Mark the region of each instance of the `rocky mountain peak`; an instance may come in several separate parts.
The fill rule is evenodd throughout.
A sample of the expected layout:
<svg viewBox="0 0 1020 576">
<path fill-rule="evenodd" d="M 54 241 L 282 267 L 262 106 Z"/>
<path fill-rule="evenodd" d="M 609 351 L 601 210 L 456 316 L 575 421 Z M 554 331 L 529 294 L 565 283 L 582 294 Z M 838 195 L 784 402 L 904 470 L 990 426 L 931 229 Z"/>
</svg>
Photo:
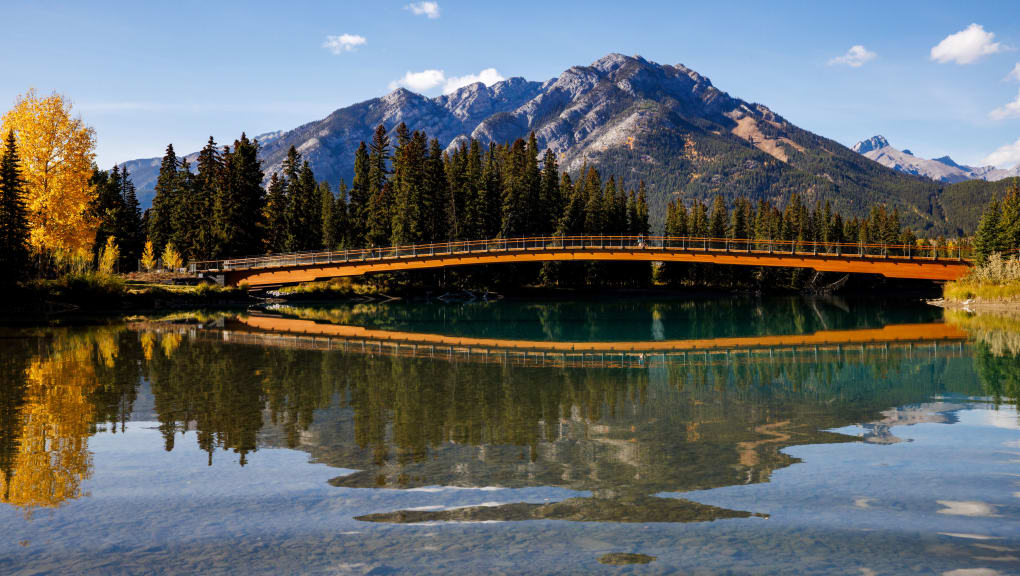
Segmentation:
<svg viewBox="0 0 1020 576">
<path fill-rule="evenodd" d="M 871 138 L 859 142 L 852 147 L 853 151 L 863 155 L 869 152 L 876 151 L 891 145 L 883 135 L 876 135 Z"/>
</svg>

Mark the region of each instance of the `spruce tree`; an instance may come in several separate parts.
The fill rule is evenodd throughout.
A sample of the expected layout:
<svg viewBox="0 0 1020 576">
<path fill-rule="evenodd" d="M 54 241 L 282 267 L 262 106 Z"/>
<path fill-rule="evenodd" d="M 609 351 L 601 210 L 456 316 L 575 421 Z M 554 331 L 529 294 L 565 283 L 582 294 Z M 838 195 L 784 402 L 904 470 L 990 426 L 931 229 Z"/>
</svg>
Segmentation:
<svg viewBox="0 0 1020 576">
<path fill-rule="evenodd" d="M 130 178 L 127 167 L 123 167 L 120 176 L 121 208 L 119 215 L 116 235 L 120 250 L 119 270 L 124 272 L 137 270 L 145 240 L 142 219 L 142 214 L 137 196 L 135 185 Z"/>
<path fill-rule="evenodd" d="M 5 139 L 0 159 L 0 283 L 12 283 L 27 276 L 29 257 L 29 226 L 27 216 L 25 183 L 21 176 L 20 161 L 14 132 L 10 129 Z"/>
<path fill-rule="evenodd" d="M 148 219 L 148 237 L 153 242 L 156 253 L 161 253 L 165 245 L 174 235 L 173 223 L 175 219 L 180 195 L 177 190 L 179 180 L 177 172 L 178 168 L 178 161 L 172 143 L 167 148 L 161 163 L 159 174 L 154 189 L 154 195 Z"/>
<path fill-rule="evenodd" d="M 371 195 L 370 190 L 370 159 L 366 144 L 362 140 L 355 154 L 354 163 L 354 175 L 351 187 L 348 211 L 349 241 L 349 247 L 361 247 L 365 246 L 369 215 L 369 207 Z"/>
<path fill-rule="evenodd" d="M 335 250 L 339 244 L 335 228 L 334 230 L 335 218 L 334 213 L 337 209 L 336 204 L 336 200 L 328 183 L 324 181 L 319 183 L 318 188 L 318 193 L 320 201 L 320 212 L 322 247 L 328 250 Z"/>
<path fill-rule="evenodd" d="M 283 180 L 279 178 L 278 173 L 273 171 L 267 189 L 267 197 L 264 211 L 265 231 L 263 241 L 263 250 L 272 253 L 279 253 L 286 251 L 288 230 L 287 222 L 288 212 L 288 200 L 286 194 L 286 188 Z"/>
<path fill-rule="evenodd" d="M 96 195 L 92 210 L 99 223 L 93 248 L 94 257 L 98 258 L 105 244 L 108 237 L 116 237 L 118 242 L 120 241 L 120 224 L 124 208 L 120 167 L 115 165 L 109 172 L 95 169 L 91 179 L 91 184 L 95 187 Z"/>
<path fill-rule="evenodd" d="M 259 145 L 257 140 L 249 140 L 244 132 L 234 144 L 233 150 L 226 148 L 223 155 L 223 183 L 218 187 L 213 212 L 216 230 L 217 254 L 224 257 L 259 253 L 261 249 L 266 225 L 263 217 L 265 206 L 265 191 L 262 186 L 264 175 L 258 155 Z"/>
<path fill-rule="evenodd" d="M 993 199 L 986 207 L 982 216 L 975 234 L 975 247 L 978 263 L 983 264 L 991 254 L 1002 252 L 1000 241 L 1002 237 L 1001 222 L 1001 204 L 997 199 Z"/>
</svg>

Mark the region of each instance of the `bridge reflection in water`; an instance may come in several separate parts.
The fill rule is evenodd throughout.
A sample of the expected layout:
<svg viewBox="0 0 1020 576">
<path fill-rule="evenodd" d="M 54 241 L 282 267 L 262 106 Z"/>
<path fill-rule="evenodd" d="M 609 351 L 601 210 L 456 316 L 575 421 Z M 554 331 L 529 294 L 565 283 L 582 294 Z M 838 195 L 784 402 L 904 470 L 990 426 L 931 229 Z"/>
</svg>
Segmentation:
<svg viewBox="0 0 1020 576">
<path fill-rule="evenodd" d="M 935 246 L 910 244 L 876 244 L 659 236 L 552 236 L 548 237 L 508 238 L 416 245 L 267 255 L 254 257 L 192 262 L 189 266 L 191 272 L 208 276 L 227 284 L 245 283 L 253 287 L 304 282 L 336 277 L 357 276 L 372 273 L 429 269 L 468 265 L 558 261 L 660 261 L 752 266 L 805 268 L 825 272 L 879 274 L 887 277 L 938 280 L 955 280 L 967 273 L 972 265 L 969 253 L 958 247 L 953 254 Z"/>
<path fill-rule="evenodd" d="M 482 338 L 364 328 L 359 326 L 329 324 L 282 316 L 253 314 L 226 320 L 221 331 L 199 333 L 199 337 L 220 339 L 233 343 L 324 351 L 335 350 L 344 352 L 524 366 L 573 367 L 627 367 L 767 361 L 778 357 L 803 361 L 826 361 L 891 351 L 935 355 L 943 354 L 959 354 L 967 335 L 963 330 L 944 323 L 897 324 L 874 329 L 831 330 L 805 334 L 648 341 L 571 342 Z"/>
</svg>

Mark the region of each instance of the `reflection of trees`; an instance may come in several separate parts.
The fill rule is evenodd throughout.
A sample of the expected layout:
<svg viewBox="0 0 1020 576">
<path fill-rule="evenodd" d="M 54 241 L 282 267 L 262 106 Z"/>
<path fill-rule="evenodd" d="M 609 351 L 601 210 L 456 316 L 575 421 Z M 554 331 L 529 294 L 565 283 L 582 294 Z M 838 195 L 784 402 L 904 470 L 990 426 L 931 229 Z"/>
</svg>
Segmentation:
<svg viewBox="0 0 1020 576">
<path fill-rule="evenodd" d="M 947 310 L 945 313 L 946 321 L 967 331 L 976 341 L 974 359 L 975 366 L 984 388 L 983 394 L 993 397 L 996 403 L 1005 400 L 1015 404 L 1020 402 L 1020 317 L 1009 314 L 976 314 L 955 310 Z"/>
<path fill-rule="evenodd" d="M 87 439 L 101 421 L 122 422 L 130 410 L 130 403 L 137 385 L 137 365 L 133 363 L 126 374 L 119 362 L 121 332 L 111 327 L 86 331 L 59 330 L 37 337 L 35 349 L 5 351 L 2 363 L 4 392 L 1 400 L 4 438 L 0 454 L 0 476 L 3 501 L 28 508 L 59 506 L 64 500 L 81 496 L 81 483 L 91 475 L 91 455 L 88 450 Z"/>
</svg>

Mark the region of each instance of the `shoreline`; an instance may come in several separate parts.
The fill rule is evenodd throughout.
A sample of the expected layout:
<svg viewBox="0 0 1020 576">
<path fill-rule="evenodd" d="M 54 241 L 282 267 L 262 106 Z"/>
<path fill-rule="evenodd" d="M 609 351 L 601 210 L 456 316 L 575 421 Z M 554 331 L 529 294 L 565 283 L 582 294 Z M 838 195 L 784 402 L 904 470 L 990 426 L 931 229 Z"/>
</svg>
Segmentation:
<svg viewBox="0 0 1020 576">
<path fill-rule="evenodd" d="M 942 298 L 925 300 L 927 304 L 948 310 L 953 310 L 962 311 L 970 313 L 989 313 L 1003 315 L 1003 314 L 1020 316 L 1020 298 L 998 299 L 993 299 L 973 298 L 961 301 L 961 300 L 950 299 Z"/>
</svg>

